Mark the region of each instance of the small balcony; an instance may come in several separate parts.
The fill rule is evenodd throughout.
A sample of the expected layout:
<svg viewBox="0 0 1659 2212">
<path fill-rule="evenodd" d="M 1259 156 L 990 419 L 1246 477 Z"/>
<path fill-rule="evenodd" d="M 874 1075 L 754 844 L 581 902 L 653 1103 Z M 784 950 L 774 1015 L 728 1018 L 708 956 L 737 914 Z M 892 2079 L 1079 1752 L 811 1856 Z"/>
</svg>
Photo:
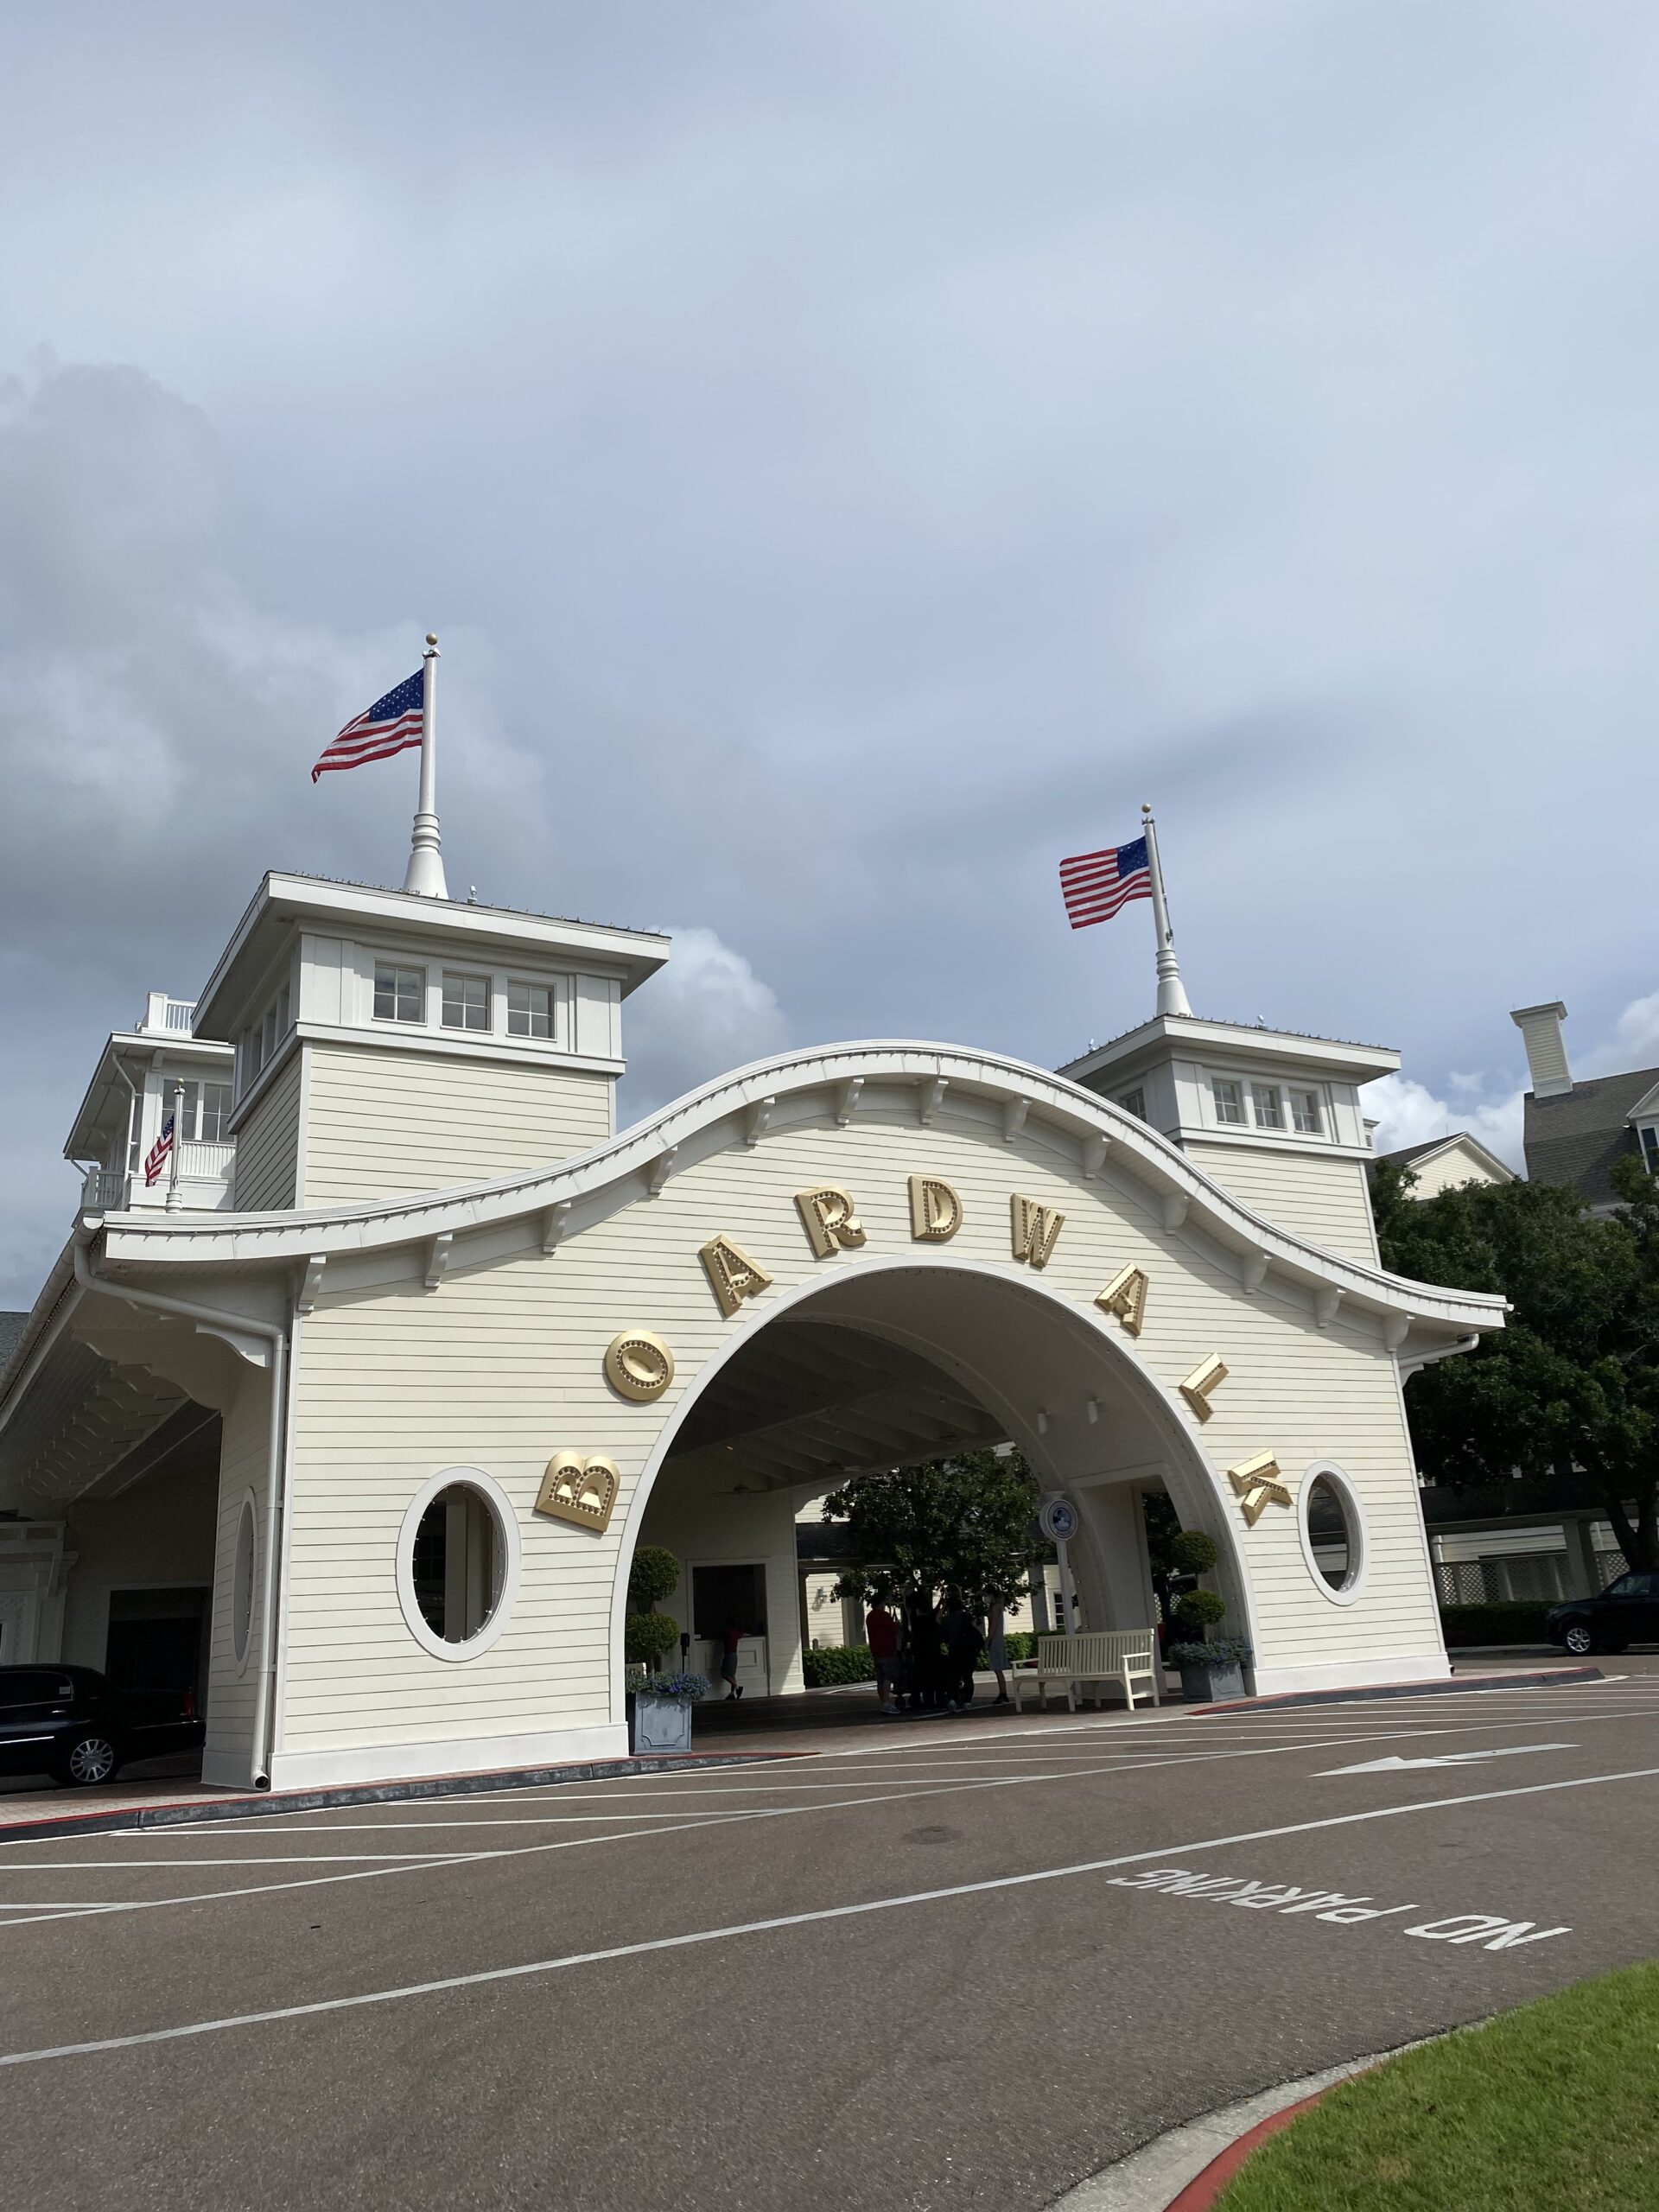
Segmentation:
<svg viewBox="0 0 1659 2212">
<path fill-rule="evenodd" d="M 135 1027 L 137 1033 L 189 1036 L 193 1031 L 194 1002 L 172 997 L 164 992 L 153 991 L 148 994 L 145 1011 Z"/>
<path fill-rule="evenodd" d="M 188 1141 L 179 1147 L 176 1210 L 188 1211 L 227 1211 L 231 1205 L 235 1154 L 234 1141 L 221 1142 Z M 147 1185 L 142 1171 L 130 1173 L 94 1166 L 86 1170 L 80 1204 L 83 1212 L 166 1211 L 172 1184 L 170 1159 L 154 1185 Z"/>
</svg>

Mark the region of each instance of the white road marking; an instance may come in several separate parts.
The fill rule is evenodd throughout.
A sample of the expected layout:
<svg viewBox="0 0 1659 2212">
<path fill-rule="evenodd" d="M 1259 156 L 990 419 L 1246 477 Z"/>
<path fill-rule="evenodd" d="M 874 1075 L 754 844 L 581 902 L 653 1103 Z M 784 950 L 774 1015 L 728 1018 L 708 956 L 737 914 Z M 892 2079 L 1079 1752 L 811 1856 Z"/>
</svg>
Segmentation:
<svg viewBox="0 0 1659 2212">
<path fill-rule="evenodd" d="M 1243 1844 L 1522 1796 L 1659 1777 L 1659 1768 L 1649 1768 L 1380 1808 L 1256 1831 L 1176 1844 L 1099 1859 L 710 1929 L 365 1993 L 73 2044 L 0 2054 L 0 2066 L 16 2066 L 181 2040 L 218 2032 L 385 2005 L 417 1997 L 540 1976 L 585 1965 L 606 1963 L 727 1940 L 1004 1891 Z"/>
<path fill-rule="evenodd" d="M 129 1911 L 232 1900 L 489 1860 L 499 1860 L 662 1835 L 692 1833 L 713 1826 L 895 1802 L 925 1802 L 944 1796 L 1015 1787 L 1028 1780 L 1068 1780 L 1081 1777 L 1067 1775 L 1020 1776 L 931 1787 L 915 1783 L 884 1793 L 851 1796 L 823 1802 L 774 1808 L 735 1808 L 726 1813 L 696 1812 L 681 1822 L 652 1828 L 625 1829 L 622 1833 L 470 1852 L 457 1848 L 441 1853 L 407 1855 L 405 1863 L 390 1853 L 361 1872 L 183 1894 L 133 1902 L 101 1902 L 57 1916 L 48 1912 L 8 1922 L 12 1926 L 35 1924 L 56 1916 L 79 1917 L 91 1912 Z M 1300 1745 L 1259 1746 L 1154 1758 L 1141 1763 L 1145 1770 L 1160 1770 L 1167 1766 L 1223 1763 L 1280 1755 L 1282 1751 L 1306 1749 Z M 43 1862 L 60 1874 L 70 1872 L 86 1861 L 68 1859 Z M 128 1874 L 154 1862 L 131 1857 L 119 1863 Z M 1095 1770 L 1112 1776 L 1126 1770 L 1121 1764 Z M 216 1862 L 199 1858 L 181 1864 L 205 1867 Z M 243 1866 L 253 1862 L 240 1858 L 221 1863 Z M 269 1863 L 297 1863 L 282 1859 Z"/>
<path fill-rule="evenodd" d="M 1413 1758 L 1394 1756 L 1325 1771 L 1319 1778 L 1402 1770 L 1452 1767 L 1486 1760 L 1580 1748 L 1573 1744 L 1552 1744 L 1507 1746 Z"/>
<path fill-rule="evenodd" d="M 1078 1770 L 1033 1774 L 1024 1770 L 969 1781 L 955 1779 L 935 1785 L 925 1779 L 912 1778 L 904 1789 L 885 1794 L 842 1796 L 826 1803 L 781 1808 L 734 1808 L 729 1812 L 700 1811 L 660 1831 L 634 1829 L 622 1835 L 561 1840 L 553 1844 L 468 1852 L 454 1847 L 424 1854 L 398 1852 L 339 1855 L 341 1864 L 359 1859 L 376 1873 L 393 1873 L 486 1859 L 501 1859 L 548 1849 L 573 1847 L 578 1842 L 605 1842 L 639 1840 L 653 1833 L 689 1833 L 719 1821 L 854 1808 L 876 1803 L 912 1801 L 982 1788 L 1007 1788 L 1028 1781 L 1058 1781 L 1270 1756 L 1312 1748 L 1335 1748 L 1344 1739 L 1326 1734 L 1315 1746 L 1301 1740 L 1287 1744 L 1247 1745 L 1226 1751 L 1210 1749 L 1185 1751 L 1172 1747 L 1160 1756 L 1126 1764 L 1118 1754 L 1097 1751 L 1114 1764 Z M 63 1873 L 90 1868 L 117 1866 L 130 1872 L 147 1866 L 206 1869 L 210 1866 L 330 1863 L 333 1854 L 310 1858 L 284 1853 L 266 1858 L 241 1853 L 223 1859 L 201 1855 L 174 1860 L 147 1859 L 134 1853 L 121 1860 L 103 1862 L 71 1859 L 33 1862 L 11 1860 L 0 1864 L 0 1872 L 49 1870 Z M 149 1910 L 157 1906 L 248 1897 L 316 1885 L 308 1882 L 239 1885 L 234 1889 L 138 1901 L 75 1907 L 73 1911 Z M 228 1841 L 222 1830 L 234 1827 L 243 1834 L 271 1816 L 284 1821 L 279 1834 L 347 1832 L 345 1823 L 325 1822 L 304 1831 L 290 1822 L 296 1816 L 274 1815 L 213 1824 L 197 1832 L 204 1844 Z M 675 1796 L 744 1796 L 773 1789 L 797 1789 L 809 1785 L 757 1783 L 737 1788 L 701 1785 L 693 1792 L 676 1791 Z M 1491 1732 L 1494 1727 L 1524 1724 L 1489 1722 L 1464 1728 L 1402 1728 L 1389 1732 L 1395 1738 Z M 353 1823 L 374 1833 L 383 1827 L 472 1827 L 492 1824 L 487 1815 L 461 1821 Z M 544 1792 L 543 1797 L 577 1807 L 620 1797 L 637 1800 L 634 1791 L 627 1788 L 577 1799 L 560 1791 Z M 544 1816 L 550 1823 L 582 1825 L 587 1818 L 580 1809 L 569 1815 Z M 122 1832 L 138 1843 L 157 1840 L 155 1829 Z M 1352 1744 L 1389 1739 L 1370 1730 L 1345 1739 Z M 674 1821 L 675 1816 L 637 1808 L 632 1818 Z M 361 1874 L 315 1878 L 321 1882 L 361 1879 Z M 815 1790 L 849 1787 L 845 1781 L 810 1785 Z M 591 1815 L 592 1824 L 628 1816 Z M 678 1777 L 658 1777 L 639 1779 L 673 1783 Z M 10 1916 L 5 1925 L 30 1924 L 27 1920 Z M 1602 1720 L 1624 1717 L 1609 1713 L 1597 1717 Z M 45 1910 L 33 1917 L 51 1918 L 53 1913 Z M 63 1908 L 63 1916 L 72 1916 L 72 1909 Z M 526 1802 L 514 1792 L 515 1802 Z M 0 1906 L 11 1914 L 17 1908 Z"/>
</svg>

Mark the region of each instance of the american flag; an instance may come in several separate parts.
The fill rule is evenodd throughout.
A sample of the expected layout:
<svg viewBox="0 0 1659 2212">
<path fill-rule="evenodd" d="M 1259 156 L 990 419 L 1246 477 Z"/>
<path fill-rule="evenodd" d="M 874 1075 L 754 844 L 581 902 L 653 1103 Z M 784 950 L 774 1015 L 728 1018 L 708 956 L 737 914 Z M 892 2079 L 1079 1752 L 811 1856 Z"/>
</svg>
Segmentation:
<svg viewBox="0 0 1659 2212">
<path fill-rule="evenodd" d="M 170 1112 L 163 1121 L 160 1135 L 145 1159 L 144 1173 L 147 1187 L 154 1185 L 161 1177 L 174 1147 L 175 1117 Z"/>
<path fill-rule="evenodd" d="M 352 768 L 368 761 L 385 759 L 422 742 L 423 677 L 418 671 L 348 723 L 329 744 L 310 772 L 314 785 L 323 772 Z"/>
<path fill-rule="evenodd" d="M 1113 918 L 1125 903 L 1152 896 L 1147 840 L 1144 835 L 1123 845 L 1063 860 L 1059 870 L 1062 891 L 1071 926 L 1076 930 Z"/>
</svg>

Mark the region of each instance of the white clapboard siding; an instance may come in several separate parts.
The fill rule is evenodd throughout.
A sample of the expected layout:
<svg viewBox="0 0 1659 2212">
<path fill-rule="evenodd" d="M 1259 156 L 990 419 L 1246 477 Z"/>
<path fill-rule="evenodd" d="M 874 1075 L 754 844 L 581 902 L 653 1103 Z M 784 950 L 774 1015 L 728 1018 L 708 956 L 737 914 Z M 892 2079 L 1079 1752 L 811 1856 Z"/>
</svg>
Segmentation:
<svg viewBox="0 0 1659 2212">
<path fill-rule="evenodd" d="M 311 1046 L 303 1187 L 308 1207 L 407 1194 L 545 1166 L 588 1149 L 611 1135 L 612 1077 L 553 1065 L 537 1067 L 314 1042 Z"/>
<path fill-rule="evenodd" d="M 1276 1226 L 1332 1251 L 1375 1266 L 1377 1254 L 1364 1162 L 1351 1159 L 1325 1159 L 1306 1152 L 1189 1141 L 1184 1147 L 1195 1166 Z"/>
<path fill-rule="evenodd" d="M 1158 1434 L 1183 1431 L 1212 1471 L 1194 1476 L 1176 1437 L 1166 1445 L 1203 1521 L 1234 1535 L 1254 1611 L 1259 1667 L 1338 1665 L 1373 1653 L 1430 1664 L 1442 1653 L 1395 1370 L 1374 1319 L 1344 1315 L 1318 1329 L 1308 1291 L 1272 1274 L 1253 1297 L 1243 1293 L 1237 1261 L 1192 1229 L 1166 1231 L 1147 1186 L 1110 1167 L 1087 1182 L 1062 1142 L 1039 1133 L 1005 1145 L 993 1128 L 944 1115 L 935 1125 L 862 1110 L 850 1126 L 797 1128 L 717 1152 L 558 1247 L 468 1270 L 461 1239 L 443 1283 L 323 1297 L 304 1329 L 296 1404 L 283 1742 L 287 1751 L 500 1734 L 620 1719 L 607 1632 L 633 1493 L 657 1439 L 716 1352 L 760 1327 L 786 1293 L 885 1257 L 925 1269 L 977 1262 L 1064 1298 L 1095 1328 L 1094 1297 L 1125 1261 L 1145 1266 L 1152 1280 L 1144 1334 L 1134 1343 L 1114 1321 L 1078 1340 L 1101 1381 L 1096 1467 L 1146 1472 L 1150 1417 L 1128 1386 L 1136 1367 L 1171 1395 Z M 399 1526 L 414 1493 L 436 1471 L 469 1465 L 488 1471 L 515 1503 L 523 1543 L 522 1585 L 513 1616 L 490 1649 L 461 1664 L 429 1657 L 404 1626 L 393 1572 Z M 1261 1449 L 1273 1450 L 1293 1487 L 1318 1459 L 1338 1462 L 1365 1508 L 1370 1557 L 1366 1588 L 1351 1606 L 1329 1604 L 1308 1576 L 1293 1512 L 1270 1506 L 1254 1529 L 1244 1529 L 1224 1471 Z M 532 1504 L 548 1457 L 565 1446 L 608 1454 L 620 1468 L 623 1492 L 605 1536 L 535 1517 Z M 624 1404 L 603 1382 L 601 1357 L 610 1338 L 630 1325 L 653 1329 L 673 1347 L 675 1382 L 655 1405 Z M 794 1192 L 828 1181 L 848 1188 L 868 1236 L 863 1252 L 814 1260 L 793 1204 Z M 698 1246 L 716 1231 L 729 1235 L 775 1277 L 773 1290 L 722 1319 L 697 1261 Z M 911 1241 L 906 1176 L 940 1174 L 961 1192 L 965 1224 L 946 1245 Z M 1040 1276 L 1012 1262 L 1008 1198 L 1016 1191 L 1066 1214 L 1052 1260 Z M 1176 1383 L 1213 1351 L 1230 1369 L 1202 1427 L 1173 1395 Z M 917 1325 L 927 1325 L 925 1275 L 917 1277 Z M 706 1556 L 733 1555 L 712 1522 Z"/>
<path fill-rule="evenodd" d="M 302 1049 L 292 1051 L 287 1063 L 237 1130 L 234 1172 L 234 1202 L 239 1211 L 284 1211 L 296 1205 L 302 1077 Z"/>
</svg>

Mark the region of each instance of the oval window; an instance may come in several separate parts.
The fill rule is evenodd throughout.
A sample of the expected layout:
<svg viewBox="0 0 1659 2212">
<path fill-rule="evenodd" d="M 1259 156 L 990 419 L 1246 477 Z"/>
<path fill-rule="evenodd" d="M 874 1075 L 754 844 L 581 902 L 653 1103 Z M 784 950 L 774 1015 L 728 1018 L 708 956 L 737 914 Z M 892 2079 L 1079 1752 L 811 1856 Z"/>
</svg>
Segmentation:
<svg viewBox="0 0 1659 2212">
<path fill-rule="evenodd" d="M 476 1469 L 450 1470 L 427 1484 L 406 1513 L 399 1549 L 399 1596 L 406 1622 L 418 1642 L 432 1655 L 448 1659 L 470 1657 L 487 1648 L 504 1628 L 516 1587 L 518 1560 L 517 1531 L 511 1504 L 492 1479 Z"/>
<path fill-rule="evenodd" d="M 1328 1463 L 1317 1463 L 1308 1470 L 1301 1490 L 1300 1519 L 1302 1546 L 1308 1569 L 1325 1595 L 1338 1603 L 1351 1602 L 1359 1593 L 1364 1567 L 1363 1529 L 1357 1499 L 1343 1471 Z"/>
<path fill-rule="evenodd" d="M 246 1660 L 251 1622 L 257 1540 L 256 1512 L 252 1497 L 245 1498 L 238 1522 L 234 1554 L 232 1596 L 232 1628 L 234 1655 L 238 1666 Z"/>
</svg>

